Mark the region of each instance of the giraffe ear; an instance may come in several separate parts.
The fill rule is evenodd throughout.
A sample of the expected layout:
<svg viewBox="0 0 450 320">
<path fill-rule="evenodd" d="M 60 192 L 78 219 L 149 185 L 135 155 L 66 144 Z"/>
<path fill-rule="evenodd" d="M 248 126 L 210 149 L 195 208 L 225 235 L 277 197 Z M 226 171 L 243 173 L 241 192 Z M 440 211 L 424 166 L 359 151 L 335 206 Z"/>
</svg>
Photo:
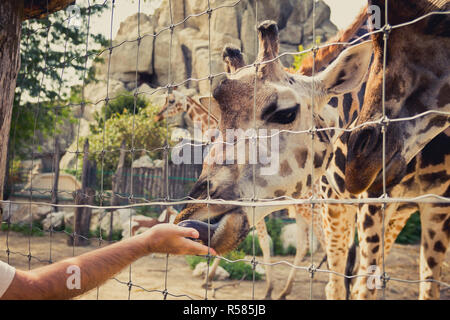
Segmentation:
<svg viewBox="0 0 450 320">
<path fill-rule="evenodd" d="M 356 89 L 365 79 L 368 71 L 372 55 L 372 41 L 367 41 L 357 45 L 353 46 L 347 49 L 340 54 L 337 59 L 322 72 L 318 75 L 318 79 L 323 83 L 326 94 L 331 95 L 339 95 L 344 94 Z"/>
<path fill-rule="evenodd" d="M 207 96 L 199 97 L 199 101 L 202 106 L 207 112 L 211 110 L 211 115 L 213 119 L 214 120 L 218 122 L 221 116 L 221 110 L 219 104 L 215 98 Z M 211 105 L 211 109 L 208 108 L 210 108 Z"/>
</svg>

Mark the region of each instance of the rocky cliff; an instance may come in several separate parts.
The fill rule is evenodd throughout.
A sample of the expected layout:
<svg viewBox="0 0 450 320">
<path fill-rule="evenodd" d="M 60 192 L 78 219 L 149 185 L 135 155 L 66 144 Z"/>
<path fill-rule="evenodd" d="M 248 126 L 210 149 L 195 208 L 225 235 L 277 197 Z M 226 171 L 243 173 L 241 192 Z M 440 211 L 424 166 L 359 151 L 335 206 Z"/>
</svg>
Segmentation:
<svg viewBox="0 0 450 320">
<path fill-rule="evenodd" d="M 109 67 L 109 98 L 115 97 L 121 90 L 133 91 L 136 86 L 136 70 L 139 91 L 161 106 L 165 100 L 166 90 L 161 90 L 151 95 L 155 88 L 166 86 L 169 82 L 174 84 L 185 83 L 178 89 L 191 96 L 209 94 L 209 80 L 183 82 L 187 79 L 206 79 L 210 72 L 217 73 L 224 71 L 221 55 L 224 44 L 231 43 L 242 49 L 247 63 L 253 63 L 257 54 L 257 34 L 255 28 L 256 15 L 258 22 L 268 19 L 277 21 L 280 32 L 280 52 L 296 52 L 300 44 L 307 46 L 312 42 L 313 10 L 313 0 L 270 0 L 258 1 L 257 15 L 255 11 L 255 0 L 210 0 L 211 8 L 220 8 L 212 11 L 210 24 L 207 14 L 200 14 L 207 10 L 207 0 L 181 0 L 171 1 L 172 5 L 173 37 L 170 30 L 171 20 L 168 0 L 163 0 L 161 5 L 153 15 L 134 14 L 121 23 L 117 36 L 113 41 L 113 48 L 111 58 L 109 49 L 102 53 L 103 62 L 95 65 L 96 75 L 100 82 L 89 84 L 85 89 L 85 96 L 93 103 L 85 110 L 80 127 L 80 136 L 86 136 L 89 132 L 88 123 L 93 120 L 94 111 L 99 111 L 103 103 L 97 103 L 106 98 L 107 90 L 106 82 Z M 337 33 L 337 28 L 330 20 L 330 9 L 323 1 L 317 1 L 315 14 L 316 35 L 324 41 Z M 74 165 L 73 156 L 67 154 L 62 160 L 61 167 L 70 167 Z M 292 56 L 288 55 L 281 58 L 284 66 L 290 66 L 293 60 Z M 209 42 L 211 46 L 211 67 L 209 63 Z M 139 47 L 136 39 L 141 36 Z"/>
<path fill-rule="evenodd" d="M 122 83 L 124 87 L 130 90 L 134 89 L 137 69 L 139 85 L 146 84 L 153 88 L 168 85 L 170 71 L 171 83 L 180 83 L 189 78 L 202 79 L 209 75 L 209 40 L 211 43 L 211 72 L 216 73 L 223 71 L 221 52 L 224 45 L 230 43 L 240 47 L 245 54 L 247 63 L 252 63 L 257 55 L 255 24 L 255 0 L 243 0 L 239 2 L 232 0 L 210 0 L 212 8 L 222 7 L 212 12 L 210 25 L 208 21 L 208 14 L 200 15 L 207 10 L 207 0 L 184 0 L 172 1 L 172 17 L 174 25 L 171 50 L 170 49 L 171 32 L 167 27 L 171 25 L 171 21 L 168 0 L 164 0 L 153 16 L 140 14 L 138 31 L 138 14 L 129 17 L 122 23 L 113 44 L 117 46 L 112 51 L 111 59 L 110 78 Z M 280 31 L 281 51 L 298 51 L 298 44 L 307 45 L 312 42 L 313 10 L 313 0 L 267 0 L 258 2 L 257 20 L 262 21 L 268 19 L 277 20 Z M 316 5 L 316 33 L 323 41 L 335 34 L 338 29 L 330 21 L 330 9 L 324 2 L 318 1 Z M 189 81 L 184 87 L 195 89 L 199 94 L 207 94 L 209 89 L 208 81 Z M 96 67 L 99 76 L 106 77 L 109 54 L 108 50 L 104 53 L 105 63 Z M 284 56 L 281 61 L 288 67 L 292 62 L 292 56 Z M 138 59 L 137 54 L 138 42 L 134 40 L 141 34 Z M 209 29 L 212 31 L 209 39 Z M 168 67 L 171 59 L 171 68 Z"/>
</svg>

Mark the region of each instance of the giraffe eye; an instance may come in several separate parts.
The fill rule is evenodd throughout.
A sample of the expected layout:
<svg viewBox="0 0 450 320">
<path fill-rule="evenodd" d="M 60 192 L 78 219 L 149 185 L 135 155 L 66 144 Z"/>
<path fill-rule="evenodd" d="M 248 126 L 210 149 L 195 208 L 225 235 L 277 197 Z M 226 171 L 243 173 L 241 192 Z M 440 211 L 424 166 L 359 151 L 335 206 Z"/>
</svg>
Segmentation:
<svg viewBox="0 0 450 320">
<path fill-rule="evenodd" d="M 295 106 L 285 109 L 277 111 L 271 115 L 267 118 L 267 122 L 282 124 L 287 124 L 291 123 L 295 120 L 300 107 L 300 106 L 301 105 L 297 104 Z"/>
</svg>

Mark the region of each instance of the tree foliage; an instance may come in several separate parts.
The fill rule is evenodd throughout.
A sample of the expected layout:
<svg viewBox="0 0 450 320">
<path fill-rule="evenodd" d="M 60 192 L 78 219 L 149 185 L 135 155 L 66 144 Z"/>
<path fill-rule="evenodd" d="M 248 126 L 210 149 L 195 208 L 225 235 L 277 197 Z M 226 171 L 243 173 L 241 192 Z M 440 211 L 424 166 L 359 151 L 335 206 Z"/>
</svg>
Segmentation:
<svg viewBox="0 0 450 320">
<path fill-rule="evenodd" d="M 86 58 L 91 62 L 96 60 L 95 55 L 98 46 L 104 46 L 109 44 L 101 34 L 93 34 L 93 30 L 88 30 L 88 20 L 89 16 L 99 15 L 106 7 L 106 5 L 94 5 L 89 8 L 80 8 L 80 19 L 79 28 L 71 25 L 66 10 L 59 11 L 43 19 L 30 20 L 23 22 L 21 41 L 21 65 L 17 80 L 10 134 L 10 150 L 12 149 L 15 157 L 24 158 L 30 157 L 30 150 L 37 134 L 42 140 L 54 135 L 60 134 L 72 115 L 73 105 L 80 101 L 80 87 L 74 87 L 70 90 L 72 84 L 77 81 L 87 83 L 95 81 L 93 68 L 89 68 L 86 62 Z M 88 49 L 86 52 L 86 43 L 88 43 Z"/>
<path fill-rule="evenodd" d="M 167 132 L 166 121 L 154 122 L 155 117 L 159 111 L 159 107 L 154 105 L 139 95 L 136 98 L 136 111 L 133 115 L 135 100 L 134 94 L 125 91 L 119 94 L 120 98 L 109 101 L 107 108 L 103 107 L 102 110 L 103 115 L 97 115 L 97 126 L 91 126 L 91 133 L 88 137 L 90 145 L 90 152 L 91 156 L 97 163 L 97 167 L 101 168 L 103 162 L 104 186 L 106 188 L 111 187 L 111 177 L 116 171 L 119 159 L 122 141 L 125 141 L 127 150 L 135 149 L 134 160 L 144 153 L 153 159 L 162 159 L 164 155 L 164 147 L 166 143 L 166 138 L 171 136 Z M 131 167 L 132 156 L 131 152 L 127 152 L 125 162 L 126 167 Z M 102 159 L 102 150 L 104 150 L 104 159 Z M 103 125 L 103 119 L 107 120 Z M 84 143 L 83 138 L 80 145 Z"/>
</svg>

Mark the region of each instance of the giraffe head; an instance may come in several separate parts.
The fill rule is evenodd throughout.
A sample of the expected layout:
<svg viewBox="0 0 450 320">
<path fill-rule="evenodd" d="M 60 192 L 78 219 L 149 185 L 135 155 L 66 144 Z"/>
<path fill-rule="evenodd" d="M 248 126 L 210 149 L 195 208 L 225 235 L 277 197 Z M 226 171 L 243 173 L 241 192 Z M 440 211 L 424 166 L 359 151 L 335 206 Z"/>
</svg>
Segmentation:
<svg viewBox="0 0 450 320">
<path fill-rule="evenodd" d="M 382 90 L 383 78 L 385 74 L 385 114 L 390 119 L 411 117 L 431 110 L 450 111 L 450 15 L 434 15 L 410 25 L 392 29 L 387 40 L 386 68 L 383 72 L 384 42 L 384 32 L 374 34 L 372 38 L 374 49 L 374 60 L 370 70 L 363 105 L 357 123 L 359 127 L 348 136 L 348 148 L 345 178 L 345 185 L 348 191 L 358 194 L 366 190 L 376 193 L 381 192 L 383 187 L 382 169 L 383 127 L 381 123 L 361 125 L 366 122 L 380 120 L 382 116 L 383 95 Z M 438 134 L 449 126 L 449 116 L 434 113 L 422 116 L 415 119 L 390 123 L 385 127 L 386 131 L 385 157 L 386 165 L 386 183 L 388 187 L 399 182 L 404 174 L 408 163 L 422 148 Z M 389 25 L 397 25 L 410 21 L 430 11 L 450 10 L 449 1 L 399 0 L 389 1 L 388 16 Z M 380 7 L 384 23 L 384 0 L 378 0 L 371 3 Z M 448 3 L 439 8 L 431 3 Z"/>
<path fill-rule="evenodd" d="M 329 135 L 325 132 L 318 133 L 314 145 L 314 150 L 311 149 L 311 136 L 307 133 L 290 133 L 290 131 L 307 131 L 314 122 L 317 127 L 331 125 L 325 121 L 327 109 L 326 104 L 332 96 L 340 95 L 353 90 L 359 86 L 367 73 L 372 52 L 371 42 L 367 42 L 347 49 L 326 69 L 314 77 L 288 73 L 283 67 L 278 59 L 279 49 L 278 28 L 274 21 L 265 21 L 258 27 L 259 49 L 257 61 L 253 66 L 242 68 L 245 64 L 238 48 L 225 47 L 223 56 L 228 74 L 215 86 L 211 102 L 211 110 L 219 110 L 219 134 L 230 148 L 225 148 L 223 143 L 214 143 L 205 160 L 202 173 L 190 193 L 190 197 L 197 199 L 214 199 L 233 200 L 270 199 L 283 196 L 299 198 L 306 193 L 311 185 L 311 171 L 313 167 L 316 178 L 323 173 L 330 157 L 331 148 Z M 269 213 L 287 206 L 251 208 L 224 202 L 206 205 L 201 203 L 189 204 L 177 217 L 175 223 L 182 223 L 204 231 L 210 230 L 210 244 L 219 254 L 233 249 L 245 238 L 251 225 L 259 221 Z M 260 161 L 261 149 L 272 159 L 277 158 L 276 171 L 264 170 L 268 168 L 267 162 Z M 258 143 L 264 135 L 269 136 L 265 144 Z M 257 144 L 258 153 L 247 152 Z M 235 160 L 234 155 L 242 157 L 243 161 Z M 314 98 L 311 96 L 314 85 Z M 262 134 L 260 129 L 268 130 Z M 236 131 L 245 134 L 239 136 Z"/>
<path fill-rule="evenodd" d="M 155 121 L 157 122 L 162 120 L 163 118 L 175 116 L 178 113 L 187 111 L 187 96 L 175 89 L 166 96 L 166 100 L 164 105 L 161 109 L 159 113 L 155 117 Z"/>
</svg>

